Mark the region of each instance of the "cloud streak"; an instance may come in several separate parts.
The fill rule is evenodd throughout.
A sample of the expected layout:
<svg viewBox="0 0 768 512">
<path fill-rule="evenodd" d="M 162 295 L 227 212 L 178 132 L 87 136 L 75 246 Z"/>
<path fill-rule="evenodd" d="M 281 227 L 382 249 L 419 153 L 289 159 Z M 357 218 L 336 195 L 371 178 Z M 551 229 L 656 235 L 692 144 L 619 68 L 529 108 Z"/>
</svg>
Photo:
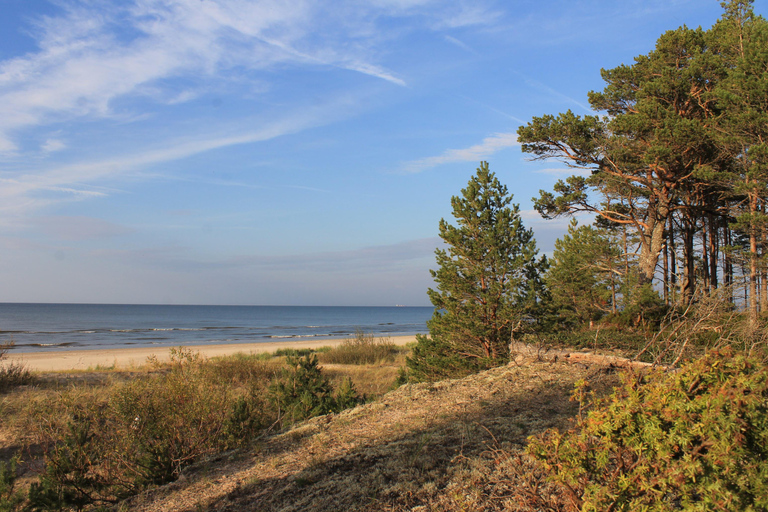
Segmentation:
<svg viewBox="0 0 768 512">
<path fill-rule="evenodd" d="M 376 60 L 386 39 L 378 24 L 394 18 L 412 21 L 427 18 L 423 23 L 437 30 L 492 22 L 498 15 L 475 3 L 453 2 L 444 9 L 426 9 L 435 2 L 324 3 L 303 0 L 287 3 L 271 0 L 138 0 L 110 3 L 63 0 L 57 3 L 64 14 L 37 19 L 31 33 L 37 39 L 38 51 L 0 62 L 0 152 L 22 151 L 17 135 L 26 128 L 76 119 L 97 119 L 126 115 L 115 104 L 121 98 L 148 96 L 161 104 L 172 105 L 198 97 L 199 90 L 177 90 L 168 83 L 179 77 L 195 77 L 201 83 L 220 81 L 235 70 L 243 70 L 247 79 L 255 82 L 281 65 L 335 67 L 377 78 L 399 86 L 406 86 L 406 80 Z"/>
<path fill-rule="evenodd" d="M 407 85 L 405 78 L 382 64 L 389 35 L 381 28 L 396 19 L 407 31 L 492 23 L 496 15 L 480 6 L 457 0 L 437 10 L 435 0 L 382 0 L 370 3 L 297 0 L 289 5 L 276 0 L 131 0 L 124 2 L 92 2 L 85 0 L 58 0 L 58 14 L 38 17 L 26 29 L 36 42 L 37 50 L 0 62 L 0 162 L 22 162 L 17 170 L 0 175 L 0 209 L 6 218 L 33 212 L 57 202 L 104 196 L 107 190 L 95 186 L 123 174 L 223 147 L 259 142 L 332 122 L 357 109 L 353 93 L 343 87 L 312 101 L 310 109 L 297 103 L 294 112 L 281 106 L 271 114 L 240 115 L 239 122 L 211 125 L 194 118 L 167 130 L 174 135 L 142 143 L 138 134 L 132 153 L 88 158 L 91 149 L 77 140 L 79 126 L 99 126 L 106 130 L 123 123 L 133 123 L 137 135 L 152 118 L 174 119 L 183 104 L 220 91 L 237 88 L 237 97 L 251 99 L 271 90 L 273 77 L 283 69 L 339 68 L 401 87 Z M 69 158 L 69 164 L 51 165 L 54 155 Z M 261 126 L 237 134 L 238 125 Z"/>
<path fill-rule="evenodd" d="M 212 261 L 189 257 L 189 248 L 175 246 L 156 248 L 144 250 L 140 249 L 123 251 L 109 250 L 100 250 L 93 253 L 100 258 L 115 258 L 148 266 L 158 267 L 175 272 L 194 272 L 206 270 L 250 269 L 262 272 L 320 272 L 350 274 L 361 273 L 365 274 L 394 272 L 416 260 L 433 258 L 435 249 L 444 245 L 440 238 L 424 238 L 387 245 L 372 246 L 346 251 L 312 252 L 272 256 L 258 255 L 244 255 Z"/>
<path fill-rule="evenodd" d="M 477 161 L 484 159 L 493 154 L 504 149 L 520 145 L 518 141 L 516 133 L 498 133 L 483 139 L 482 143 L 461 149 L 451 149 L 447 150 L 441 155 L 414 160 L 404 163 L 401 168 L 405 173 L 418 173 L 441 165 L 458 162 Z"/>
<path fill-rule="evenodd" d="M 22 174 L 15 178 L 0 179 L 0 210 L 7 216 L 27 214 L 56 202 L 106 196 L 106 192 L 94 187 L 95 183 L 114 178 L 152 165 L 186 158 L 205 152 L 225 147 L 264 141 L 300 131 L 327 121 L 332 111 L 338 115 L 344 104 L 332 103 L 275 121 L 261 129 L 228 136 L 198 136 L 172 142 L 160 148 L 98 160 L 54 167 L 35 174 Z"/>
</svg>

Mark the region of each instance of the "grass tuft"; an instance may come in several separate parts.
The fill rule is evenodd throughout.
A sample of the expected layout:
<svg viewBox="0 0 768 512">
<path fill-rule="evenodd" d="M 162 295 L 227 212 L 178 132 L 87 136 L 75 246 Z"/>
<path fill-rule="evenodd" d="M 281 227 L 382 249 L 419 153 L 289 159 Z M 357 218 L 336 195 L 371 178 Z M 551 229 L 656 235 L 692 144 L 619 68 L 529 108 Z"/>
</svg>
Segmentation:
<svg viewBox="0 0 768 512">
<path fill-rule="evenodd" d="M 13 341 L 11 341 L 0 344 L 0 394 L 19 386 L 33 383 L 35 379 L 31 372 L 24 364 L 16 362 L 2 363 L 5 358 L 7 353 L 14 345 Z"/>
<path fill-rule="evenodd" d="M 401 350 L 389 337 L 381 338 L 375 338 L 373 334 L 357 331 L 354 337 L 346 340 L 338 346 L 324 353 L 321 353 L 319 358 L 322 363 L 329 364 L 358 365 L 369 365 L 387 362 L 394 363 Z"/>
</svg>

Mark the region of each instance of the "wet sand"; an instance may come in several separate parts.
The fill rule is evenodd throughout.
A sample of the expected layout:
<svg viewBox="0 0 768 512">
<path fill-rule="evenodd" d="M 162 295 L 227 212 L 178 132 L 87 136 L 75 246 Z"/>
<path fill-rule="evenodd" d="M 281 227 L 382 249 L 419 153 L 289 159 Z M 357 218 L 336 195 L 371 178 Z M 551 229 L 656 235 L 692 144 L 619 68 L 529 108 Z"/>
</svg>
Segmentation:
<svg viewBox="0 0 768 512">
<path fill-rule="evenodd" d="M 15 361 L 25 364 L 31 371 L 51 371 L 82 370 L 113 367 L 124 369 L 140 367 L 146 363 L 149 356 L 154 355 L 161 361 L 168 360 L 170 347 L 143 347 L 137 348 L 102 349 L 88 350 L 63 350 L 48 352 L 14 353 L 8 352 L 7 361 Z M 296 349 L 334 346 L 342 343 L 345 339 L 313 339 L 309 340 L 283 341 L 243 344 L 201 345 L 182 345 L 206 357 L 226 356 L 238 353 L 251 354 L 274 351 L 281 348 L 292 348 Z M 390 338 L 396 345 L 403 345 L 415 341 L 415 336 L 396 336 Z"/>
</svg>

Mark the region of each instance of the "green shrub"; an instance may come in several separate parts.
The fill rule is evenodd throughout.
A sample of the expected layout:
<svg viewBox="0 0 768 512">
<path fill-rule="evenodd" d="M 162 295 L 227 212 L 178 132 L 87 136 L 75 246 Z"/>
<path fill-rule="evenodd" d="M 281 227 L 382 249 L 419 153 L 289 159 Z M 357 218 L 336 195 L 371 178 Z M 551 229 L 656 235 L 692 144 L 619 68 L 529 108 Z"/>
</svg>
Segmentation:
<svg viewBox="0 0 768 512">
<path fill-rule="evenodd" d="M 126 437 L 126 449 L 130 455 L 130 470 L 148 483 L 158 483 L 175 479 L 182 467 L 205 454 L 214 452 L 224 447 L 224 432 L 236 398 L 231 387 L 207 376 L 205 363 L 193 364 L 179 364 L 164 376 L 128 382 L 115 393 L 110 402 L 118 428 L 124 432 Z"/>
<path fill-rule="evenodd" d="M 407 372 L 407 381 L 412 382 L 430 382 L 453 378 L 460 378 L 502 364 L 498 361 L 487 358 L 467 358 L 457 353 L 454 345 L 445 342 L 441 339 L 423 335 L 417 334 L 417 342 L 413 347 L 410 356 L 406 358 Z M 400 381 L 404 380 L 399 377 Z"/>
<path fill-rule="evenodd" d="M 271 402 L 281 418 L 289 424 L 315 416 L 330 413 L 333 409 L 332 386 L 326 377 L 321 372 L 316 354 L 301 356 L 287 356 L 287 367 L 283 371 L 282 377 L 273 382 L 269 389 L 269 397 Z"/>
<path fill-rule="evenodd" d="M 357 331 L 354 337 L 344 340 L 340 345 L 325 352 L 320 355 L 320 359 L 323 363 L 330 364 L 351 364 L 355 365 L 374 364 L 385 362 L 394 362 L 396 357 L 399 353 L 399 349 L 389 337 L 376 339 L 373 334 L 368 334 L 361 331 Z"/>
<path fill-rule="evenodd" d="M 272 405 L 277 411 L 283 425 L 287 425 L 316 416 L 336 412 L 355 405 L 365 400 L 358 395 L 350 379 L 345 379 L 335 394 L 331 384 L 320 368 L 317 356 L 313 354 L 301 357 L 289 356 L 287 360 L 287 366 L 283 371 L 283 375 L 269 386 L 269 399 Z"/>
<path fill-rule="evenodd" d="M 651 332 L 659 327 L 669 309 L 660 295 L 651 284 L 644 284 L 644 285 L 633 287 L 627 293 L 625 308 L 619 313 L 610 319 L 621 325 L 635 327 Z"/>
<path fill-rule="evenodd" d="M 286 348 L 276 349 L 272 356 L 276 357 L 302 357 L 307 356 L 316 352 L 316 350 L 310 348 L 300 349 Z"/>
<path fill-rule="evenodd" d="M 360 395 L 359 394 L 350 377 L 345 377 L 340 384 L 334 393 L 333 400 L 333 411 L 338 412 L 355 406 L 365 401 L 365 397 Z"/>
<path fill-rule="evenodd" d="M 531 440 L 528 451 L 541 461 L 570 496 L 573 510 L 595 511 L 732 510 L 768 510 L 768 369 L 759 358 L 724 350 L 711 353 L 671 374 L 654 373 L 647 376 L 627 375 L 612 396 L 597 402 L 592 410 L 580 419 L 575 429 L 564 433 L 552 431 Z"/>
<path fill-rule="evenodd" d="M 354 406 L 362 401 L 350 379 L 343 379 L 336 390 L 322 373 L 315 355 L 288 357 L 288 368 L 279 368 L 272 362 L 245 356 L 211 361 L 186 349 L 172 349 L 169 365 L 152 360 L 158 371 L 104 388 L 68 388 L 35 404 L 34 430 L 35 440 L 46 451 L 45 466 L 38 480 L 29 488 L 29 510 L 52 510 L 108 507 L 148 486 L 175 480 L 184 467 L 206 455 L 235 447 L 261 434 L 278 420 L 288 423 Z M 0 465 L 0 512 L 12 497 L 14 473 Z"/>
<path fill-rule="evenodd" d="M 272 356 L 266 353 L 254 354 L 245 354 L 240 353 L 229 356 L 209 359 L 208 366 L 212 378 L 237 386 L 250 386 L 257 384 L 266 386 L 279 372 L 280 366 L 277 361 L 272 361 Z"/>
<path fill-rule="evenodd" d="M 45 470 L 37 482 L 32 484 L 29 493 L 30 508 L 35 511 L 56 510 L 71 508 L 80 510 L 89 505 L 110 505 L 138 491 L 139 485 L 133 479 L 125 478 L 126 473 L 115 458 L 115 451 L 123 447 L 120 438 L 115 436 L 110 423 L 103 414 L 103 409 L 84 408 L 74 413 L 63 438 L 59 439 L 54 448 L 46 457 Z"/>
<path fill-rule="evenodd" d="M 16 488 L 17 471 L 18 457 L 13 457 L 8 463 L 4 462 L 0 462 L 0 512 L 13 512 L 20 509 L 21 504 L 24 502 L 24 496 L 22 492 Z"/>
</svg>

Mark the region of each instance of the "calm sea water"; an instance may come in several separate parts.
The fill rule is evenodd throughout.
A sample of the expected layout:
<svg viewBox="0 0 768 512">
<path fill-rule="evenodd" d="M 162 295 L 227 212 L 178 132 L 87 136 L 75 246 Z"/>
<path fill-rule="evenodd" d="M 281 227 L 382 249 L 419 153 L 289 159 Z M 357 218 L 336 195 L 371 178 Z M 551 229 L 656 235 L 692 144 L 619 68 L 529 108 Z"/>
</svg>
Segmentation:
<svg viewBox="0 0 768 512">
<path fill-rule="evenodd" d="M 426 322 L 434 312 L 432 307 L 361 307 L 231 306 L 144 305 L 48 304 L 0 303 L 0 341 L 14 341 L 14 352 L 137 347 L 146 346 L 177 346 L 181 344 L 216 344 L 265 342 L 283 339 L 318 338 L 343 338 L 359 330 L 379 336 L 410 335 L 426 331 Z"/>
</svg>

